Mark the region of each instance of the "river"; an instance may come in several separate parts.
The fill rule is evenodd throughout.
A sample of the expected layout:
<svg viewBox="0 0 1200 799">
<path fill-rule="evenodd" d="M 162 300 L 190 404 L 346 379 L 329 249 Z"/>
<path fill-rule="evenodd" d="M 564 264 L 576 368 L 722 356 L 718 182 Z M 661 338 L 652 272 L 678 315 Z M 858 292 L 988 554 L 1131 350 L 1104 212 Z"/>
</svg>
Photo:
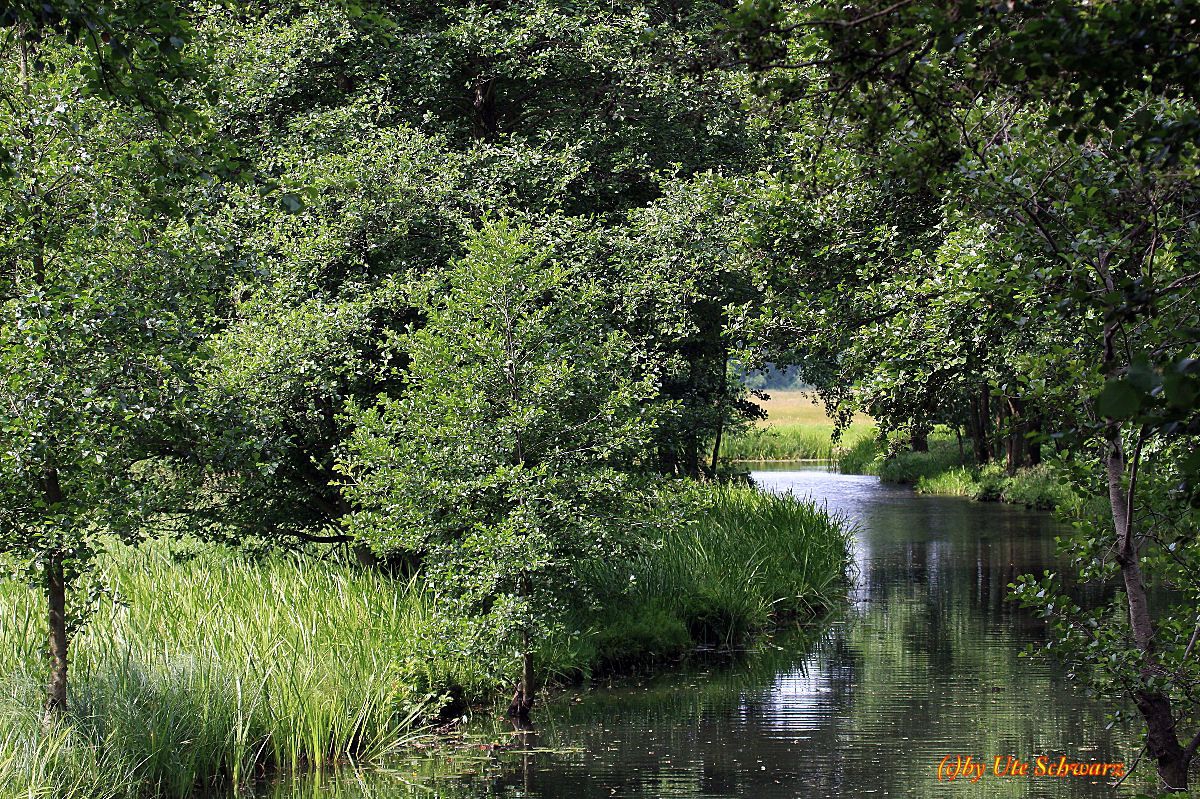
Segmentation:
<svg viewBox="0 0 1200 799">
<path fill-rule="evenodd" d="M 762 489 L 810 496 L 855 524 L 854 564 L 849 603 L 821 626 L 776 635 L 769 649 L 733 664 L 707 664 L 613 687 L 570 693 L 543 707 L 536 736 L 525 744 L 530 751 L 490 751 L 468 746 L 457 753 L 399 763 L 390 771 L 365 775 L 349 771 L 280 786 L 269 792 L 275 799 L 387 799 L 407 796 L 608 799 L 615 797 L 748 797 L 758 799 L 837 797 L 1108 797 L 1133 794 L 1100 778 L 1036 776 L 1037 759 L 1106 762 L 1130 761 L 1135 755 L 1126 732 L 1106 730 L 1105 711 L 1047 659 L 1019 657 L 1021 650 L 1042 640 L 1041 624 L 1006 600 L 1006 585 L 1019 574 L 1053 568 L 1056 523 L 1049 515 L 1010 506 L 915 495 L 909 488 L 882 484 L 875 478 L 792 467 L 753 473 Z M 948 780 L 946 766 L 968 756 L 986 766 L 983 778 Z M 1028 765 L 1029 775 L 996 776 L 994 758 L 1011 756 Z M 480 730 L 478 740 L 516 740 L 498 726 Z"/>
</svg>

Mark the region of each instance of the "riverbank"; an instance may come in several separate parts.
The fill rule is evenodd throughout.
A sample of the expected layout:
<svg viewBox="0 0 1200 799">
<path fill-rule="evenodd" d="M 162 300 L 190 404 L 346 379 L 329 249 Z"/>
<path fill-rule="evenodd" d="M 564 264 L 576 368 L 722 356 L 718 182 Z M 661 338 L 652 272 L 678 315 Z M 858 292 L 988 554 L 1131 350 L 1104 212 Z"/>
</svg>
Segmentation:
<svg viewBox="0 0 1200 799">
<path fill-rule="evenodd" d="M 885 482 L 912 485 L 916 493 L 946 496 L 958 496 L 985 502 L 1003 502 L 1078 517 L 1087 510 L 1088 500 L 1075 491 L 1067 480 L 1047 464 L 1021 468 L 1010 476 L 1002 465 L 995 463 L 980 465 L 971 463 L 961 444 L 953 437 L 943 433 L 930 436 L 929 452 L 902 452 L 886 458 L 874 441 L 861 442 L 838 459 L 838 469 L 844 473 L 877 475 Z"/>
<path fill-rule="evenodd" d="M 0 610 L 8 620 L 0 633 L 0 796 L 119 799 L 150 795 L 184 797 L 206 789 L 236 789 L 265 771 L 308 768 L 329 761 L 381 762 L 403 750 L 439 712 L 462 713 L 446 701 L 495 703 L 512 684 L 515 661 L 487 641 L 438 641 L 431 620 L 432 597 L 417 580 L 401 581 L 347 564 L 288 556 L 250 561 L 221 548 L 198 546 L 170 553 L 161 547 L 106 556 L 103 574 L 117 601 L 104 600 L 73 648 L 72 708 L 62 722 L 48 729 L 41 724 L 43 620 L 35 593 L 13 584 L 0 589 Z M 535 659 L 544 680 L 561 682 L 679 659 L 698 647 L 739 647 L 783 615 L 815 616 L 844 590 L 849 528 L 811 503 L 737 487 L 696 487 L 678 500 L 694 522 L 668 526 L 642 553 L 625 562 L 597 564 L 592 576 L 599 607 L 582 613 L 571 633 L 545 643 Z"/>
<path fill-rule="evenodd" d="M 1047 465 L 1022 468 L 1010 477 L 1000 464 L 977 465 L 970 461 L 970 440 L 961 441 L 943 429 L 930 434 L 928 452 L 900 452 L 887 457 L 875 440 L 876 430 L 867 419 L 856 419 L 835 444 L 832 438 L 834 427 L 830 420 L 816 421 L 811 412 L 793 412 L 783 414 L 784 421 L 762 425 L 729 440 L 722 450 L 726 463 L 823 462 L 836 464 L 841 473 L 879 476 L 884 482 L 912 485 L 917 493 L 947 496 L 960 496 L 979 501 L 996 501 L 1055 511 L 1074 517 L 1084 513 L 1087 501 Z M 787 397 L 784 408 L 804 407 L 799 398 Z"/>
</svg>

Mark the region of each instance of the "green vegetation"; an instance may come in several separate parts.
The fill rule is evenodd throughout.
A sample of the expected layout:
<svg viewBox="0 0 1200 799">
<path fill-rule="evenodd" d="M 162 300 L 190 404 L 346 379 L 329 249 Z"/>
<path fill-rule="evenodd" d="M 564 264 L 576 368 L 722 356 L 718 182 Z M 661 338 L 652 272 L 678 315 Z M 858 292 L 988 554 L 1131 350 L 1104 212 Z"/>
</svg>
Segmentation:
<svg viewBox="0 0 1200 799">
<path fill-rule="evenodd" d="M 1046 464 L 1020 469 L 1010 477 L 998 466 L 994 464 L 979 468 L 958 467 L 918 478 L 915 488 L 918 493 L 961 496 L 983 501 L 1000 501 L 1043 510 L 1056 510 L 1065 516 L 1078 517 L 1088 508 L 1088 504 L 1071 486 L 1069 481 Z"/>
<path fill-rule="evenodd" d="M 838 469 L 844 473 L 877 475 L 886 482 L 916 485 L 922 479 L 927 480 L 962 466 L 967 457 L 959 448 L 958 443 L 944 432 L 936 432 L 928 439 L 928 450 L 923 452 L 904 450 L 888 453 L 886 445 L 881 446 L 876 438 L 864 438 L 839 456 Z"/>
<path fill-rule="evenodd" d="M 722 440 L 721 458 L 726 461 L 836 460 L 845 452 L 874 437 L 875 430 L 870 419 L 861 415 L 855 417 L 834 443 L 836 425 L 826 414 L 824 406 L 816 395 L 809 391 L 785 390 L 770 392 L 762 406 L 767 419 Z"/>
<path fill-rule="evenodd" d="M 968 441 L 978 496 L 1078 507 L 1077 497 L 1109 497 L 1107 513 L 1083 515 L 1063 554 L 1105 604 L 1086 624 L 1052 579 L 1022 579 L 1017 593 L 1053 625 L 1052 647 L 1072 657 L 1100 696 L 1136 704 L 1163 784 L 1184 789 L 1200 740 L 1195 610 L 1200 598 L 1200 53 L 1194 4 L 1175 0 L 1011 3 L 859 2 L 492 2 L 97 3 L 16 1 L 0 10 L 0 537 L 6 575 L 36 594 L 20 628 L 25 680 L 14 701 L 32 709 L 43 676 L 45 741 L 87 761 L 66 718 L 88 718 L 95 736 L 124 735 L 123 702 L 105 703 L 105 691 L 156 665 L 155 650 L 89 616 L 110 585 L 95 558 L 111 542 L 198 540 L 229 545 L 232 560 L 300 553 L 330 564 L 328 547 L 346 545 L 361 566 L 431 591 L 431 638 L 449 662 L 494 636 L 525 655 L 498 663 L 527 712 L 536 665 L 535 638 L 557 642 L 600 597 L 581 578 L 605 561 L 637 561 L 674 523 L 651 499 L 677 481 L 716 481 L 725 457 L 839 456 L 843 466 L 937 490 L 966 491 Z M 369 753 L 387 725 L 384 694 L 315 711 L 270 682 L 264 717 L 229 702 L 252 682 L 199 679 L 186 657 L 150 686 L 192 715 L 225 717 L 281 765 L 320 757 L 352 740 Z M 672 571 L 674 605 L 654 610 L 665 629 L 729 643 L 763 623 L 764 609 L 799 588 L 732 539 L 718 545 L 781 585 L 739 590 L 708 563 L 725 532 L 712 528 L 708 539 L 673 543 L 698 583 Z M 871 453 L 865 436 L 827 448 L 825 420 L 773 415 L 777 430 L 746 435 L 765 414 L 744 376 L 765 365 L 797 368 L 789 385 L 807 385 L 841 427 L 869 418 L 887 452 Z M 196 730 L 198 756 L 239 775 L 260 758 Z M 271 627 L 241 659 L 276 664 L 291 634 Z M 88 649 L 145 655 L 93 675 Z M 131 598 L 182 614 L 167 586 Z M 69 662 L 80 668 L 79 708 L 71 710 Z M 184 763 L 168 778 L 173 787 L 196 776 Z M 1175 589 L 1165 600 L 1146 588 L 1156 580 Z M 649 641 L 650 622 L 628 633 Z"/>
<path fill-rule="evenodd" d="M 979 501 L 998 501 L 1046 510 L 1056 510 L 1067 516 L 1078 517 L 1092 506 L 1072 485 L 1069 475 L 1054 470 L 1047 464 L 1018 468 L 1011 477 L 1000 464 L 992 463 L 980 466 L 970 462 L 970 452 L 960 452 L 958 443 L 944 433 L 935 432 L 930 438 L 928 452 L 901 451 L 890 456 L 884 455 L 873 438 L 862 441 L 838 458 L 839 470 L 845 473 L 877 475 L 886 482 L 912 485 L 917 493 L 964 497 Z"/>
<path fill-rule="evenodd" d="M 299 557 L 275 557 L 250 562 L 230 549 L 192 544 L 121 551 L 99 561 L 118 602 L 104 602 L 74 646 L 74 702 L 65 716 L 44 728 L 37 706 L 42 687 L 37 604 L 32 594 L 12 584 L 0 591 L 0 608 L 7 622 L 0 630 L 0 794 L 68 799 L 144 796 L 147 792 L 183 797 L 199 787 L 244 785 L 265 767 L 300 768 L 350 756 L 358 763 L 381 762 L 411 742 L 452 696 L 491 704 L 511 673 L 512 653 L 498 633 L 451 652 L 440 641 L 432 591 L 417 580 L 396 580 L 372 569 Z M 602 670 L 677 659 L 697 645 L 741 646 L 783 614 L 811 615 L 835 601 L 845 573 L 848 529 L 807 502 L 731 487 L 709 492 L 697 489 L 672 501 L 696 520 L 667 533 L 621 569 L 596 569 L 587 576 L 606 600 L 575 619 L 581 632 L 551 638 L 538 651 L 539 676 L 575 678 Z"/>
<path fill-rule="evenodd" d="M 833 423 L 819 424 L 788 424 L 784 423 L 755 427 L 728 439 L 722 445 L 722 459 L 729 461 L 789 461 L 806 460 L 837 461 L 847 451 L 865 441 L 871 441 L 874 437 L 874 431 L 871 427 L 857 425 L 842 433 L 837 442 L 833 441 L 834 427 Z"/>
</svg>

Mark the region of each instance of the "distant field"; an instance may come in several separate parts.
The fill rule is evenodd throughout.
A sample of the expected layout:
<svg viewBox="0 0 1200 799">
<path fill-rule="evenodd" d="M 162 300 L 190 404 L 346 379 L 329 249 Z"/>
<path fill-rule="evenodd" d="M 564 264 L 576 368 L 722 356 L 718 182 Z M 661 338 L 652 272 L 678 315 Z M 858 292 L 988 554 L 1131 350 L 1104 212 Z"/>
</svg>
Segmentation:
<svg viewBox="0 0 1200 799">
<path fill-rule="evenodd" d="M 845 450 L 874 435 L 873 421 L 865 415 L 857 415 L 836 446 L 832 442 L 833 422 L 825 413 L 823 405 L 814 402 L 814 395 L 808 392 L 794 391 L 770 392 L 770 399 L 763 404 L 769 417 L 747 433 L 728 439 L 722 447 L 722 458 L 733 461 L 772 460 L 835 460 Z"/>
<path fill-rule="evenodd" d="M 810 392 L 800 391 L 767 392 L 771 398 L 762 404 L 768 413 L 768 419 L 761 426 L 808 425 L 822 425 L 832 427 L 832 422 L 825 412 L 824 405 L 818 401 L 814 402 L 816 395 Z M 854 419 L 854 425 L 864 424 L 869 425 L 874 424 L 871 418 L 862 414 L 857 414 Z"/>
</svg>

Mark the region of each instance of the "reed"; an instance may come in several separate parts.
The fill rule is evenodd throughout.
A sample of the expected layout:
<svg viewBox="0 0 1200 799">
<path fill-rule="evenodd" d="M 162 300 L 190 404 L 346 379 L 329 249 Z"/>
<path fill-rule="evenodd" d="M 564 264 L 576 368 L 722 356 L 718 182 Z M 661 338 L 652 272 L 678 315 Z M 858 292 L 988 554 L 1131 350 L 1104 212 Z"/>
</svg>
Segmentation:
<svg viewBox="0 0 1200 799">
<path fill-rule="evenodd" d="M 833 440 L 834 424 L 827 423 L 814 423 L 772 424 L 754 428 L 727 439 L 722 444 L 721 457 L 727 461 L 782 461 L 805 460 L 834 461 L 861 442 L 873 439 L 875 432 L 874 427 L 868 423 L 857 422 L 843 432 L 838 441 Z"/>
<path fill-rule="evenodd" d="M 849 548 L 850 525 L 811 502 L 788 495 L 770 495 L 746 486 L 726 486 L 695 491 L 688 498 L 693 522 L 668 529 L 661 539 L 632 565 L 633 587 L 629 601 L 643 613 L 653 612 L 686 630 L 691 642 L 710 646 L 739 647 L 753 634 L 784 615 L 814 615 L 834 602 L 844 584 Z"/>
</svg>

